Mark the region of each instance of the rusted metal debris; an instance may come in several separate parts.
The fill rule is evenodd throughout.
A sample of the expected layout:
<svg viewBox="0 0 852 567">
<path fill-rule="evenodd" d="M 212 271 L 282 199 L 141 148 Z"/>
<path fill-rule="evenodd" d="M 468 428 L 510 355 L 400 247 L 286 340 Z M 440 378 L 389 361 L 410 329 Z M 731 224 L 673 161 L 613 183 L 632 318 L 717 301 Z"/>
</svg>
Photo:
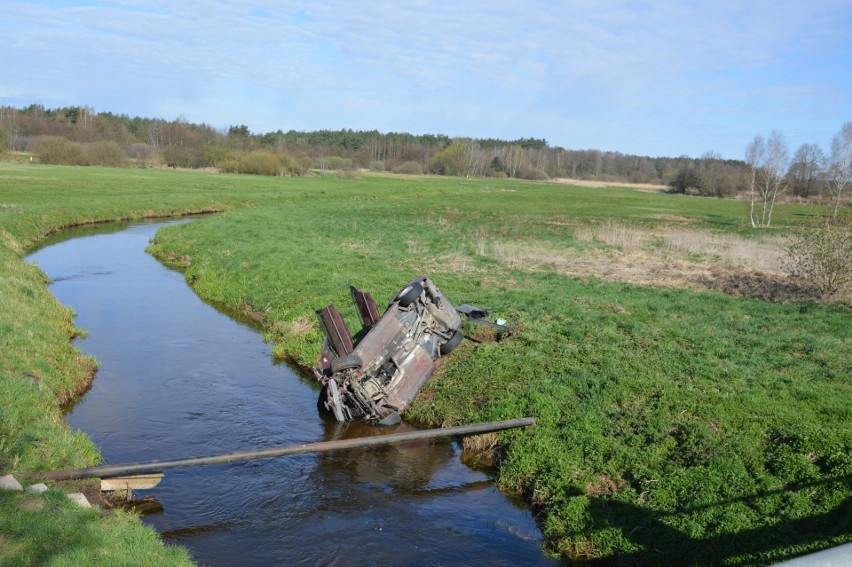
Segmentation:
<svg viewBox="0 0 852 567">
<path fill-rule="evenodd" d="M 486 321 L 487 311 L 468 305 L 456 309 L 427 276 L 421 276 L 412 281 L 397 294 L 381 317 L 371 295 L 350 286 L 351 294 L 366 333 L 357 344 L 353 344 L 352 336 L 337 308 L 333 304 L 316 312 L 325 336 L 322 352 L 314 373 L 322 388 L 318 405 L 332 414 L 337 421 L 363 420 L 380 424 L 394 424 L 400 421 L 399 415 L 411 402 L 435 370 L 437 360 L 453 351 L 463 340 L 461 313 L 465 315 L 467 322 L 492 326 L 511 333 L 511 329 L 501 324 Z"/>
</svg>

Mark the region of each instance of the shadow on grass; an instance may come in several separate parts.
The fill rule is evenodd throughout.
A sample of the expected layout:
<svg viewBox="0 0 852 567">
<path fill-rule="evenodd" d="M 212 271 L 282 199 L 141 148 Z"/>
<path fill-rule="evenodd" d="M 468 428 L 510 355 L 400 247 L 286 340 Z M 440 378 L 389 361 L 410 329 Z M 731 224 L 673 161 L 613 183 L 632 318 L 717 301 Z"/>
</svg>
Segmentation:
<svg viewBox="0 0 852 567">
<path fill-rule="evenodd" d="M 830 511 L 801 518 L 775 521 L 772 517 L 763 526 L 733 533 L 724 533 L 704 538 L 693 538 L 670 525 L 665 518 L 733 504 L 751 505 L 756 499 L 831 484 L 852 482 L 852 475 L 811 483 L 799 484 L 786 490 L 771 491 L 703 506 L 691 508 L 679 513 L 656 512 L 636 505 L 604 498 L 592 498 L 588 511 L 599 529 L 614 528 L 620 530 L 624 537 L 642 549 L 636 552 L 590 561 L 590 565 L 613 566 L 676 565 L 725 566 L 769 565 L 852 541 L 852 498 L 847 498 Z"/>
</svg>

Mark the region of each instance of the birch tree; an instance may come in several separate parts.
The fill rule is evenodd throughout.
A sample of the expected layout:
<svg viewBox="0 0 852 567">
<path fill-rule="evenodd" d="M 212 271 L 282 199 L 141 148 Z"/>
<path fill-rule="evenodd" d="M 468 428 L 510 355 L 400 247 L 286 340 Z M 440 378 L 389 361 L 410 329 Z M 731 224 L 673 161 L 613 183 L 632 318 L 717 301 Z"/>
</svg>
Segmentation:
<svg viewBox="0 0 852 567">
<path fill-rule="evenodd" d="M 789 179 L 786 174 L 788 170 L 790 160 L 788 146 L 784 137 L 779 131 L 773 131 L 767 139 L 765 160 L 762 169 L 761 195 L 763 200 L 762 217 L 762 226 L 770 227 L 773 210 L 777 198 L 789 188 Z"/>
<path fill-rule="evenodd" d="M 765 142 L 761 136 L 757 136 L 746 148 L 747 178 L 750 200 L 749 214 L 752 227 L 769 227 L 771 223 L 773 210 L 778 197 L 788 189 L 790 184 L 787 173 L 790 160 L 787 143 L 781 132 L 773 131 Z M 755 204 L 759 196 L 761 206 L 759 213 L 755 209 Z"/>
<path fill-rule="evenodd" d="M 755 228 L 759 226 L 755 213 L 755 205 L 757 198 L 758 171 L 762 163 L 765 150 L 765 143 L 762 136 L 758 135 L 748 145 L 745 150 L 746 176 L 746 184 L 748 189 L 749 199 L 749 216 L 752 227 Z"/>
</svg>

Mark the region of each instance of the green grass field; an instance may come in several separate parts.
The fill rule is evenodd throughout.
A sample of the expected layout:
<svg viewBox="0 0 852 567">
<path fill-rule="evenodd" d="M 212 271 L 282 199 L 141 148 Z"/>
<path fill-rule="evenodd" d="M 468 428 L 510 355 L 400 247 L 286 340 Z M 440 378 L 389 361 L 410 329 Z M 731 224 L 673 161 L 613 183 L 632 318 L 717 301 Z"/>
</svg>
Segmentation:
<svg viewBox="0 0 852 567">
<path fill-rule="evenodd" d="M 92 363 L 81 358 L 66 340 L 74 332 L 72 315 L 50 298 L 38 273 L 19 260 L 22 252 L 59 228 L 86 222 L 226 209 L 224 213 L 161 230 L 151 250 L 166 261 L 186 267 L 186 278 L 202 297 L 261 318 L 277 355 L 308 367 L 322 342 L 312 312 L 334 301 L 355 330 L 357 317 L 348 300 L 348 283 L 372 291 L 378 301 L 390 298 L 413 277 L 426 272 L 453 302 L 480 305 L 517 326 L 516 336 L 496 343 L 491 334 L 466 328 L 469 339 L 445 362 L 406 414 L 406 418 L 433 426 L 534 415 L 540 418 L 535 428 L 501 435 L 500 486 L 532 503 L 553 552 L 568 558 L 619 558 L 629 564 L 764 564 L 852 540 L 852 330 L 849 304 L 777 303 L 724 295 L 695 285 L 668 287 L 624 283 L 609 267 L 663 258 L 667 265 L 707 267 L 726 260 L 709 250 L 676 252 L 662 240 L 671 228 L 756 243 L 769 238 L 746 227 L 743 202 L 540 183 L 442 178 L 362 177 L 267 178 L 164 171 L 117 170 L 0 164 L 0 257 L 3 267 L 0 319 L 2 438 L 0 471 L 41 469 L 95 462 L 98 456 L 86 439 L 63 428 L 56 402 L 73 394 Z M 579 237 L 587 227 L 640 229 L 647 237 L 638 254 L 623 244 Z M 814 212 L 804 207 L 781 206 L 772 239 Z"/>
</svg>

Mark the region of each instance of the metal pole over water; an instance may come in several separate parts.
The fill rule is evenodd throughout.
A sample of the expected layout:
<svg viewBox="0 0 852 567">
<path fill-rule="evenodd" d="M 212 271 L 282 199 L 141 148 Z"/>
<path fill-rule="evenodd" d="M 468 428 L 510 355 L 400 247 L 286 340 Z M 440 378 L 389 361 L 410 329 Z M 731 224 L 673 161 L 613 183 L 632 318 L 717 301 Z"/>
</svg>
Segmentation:
<svg viewBox="0 0 852 567">
<path fill-rule="evenodd" d="M 521 418 L 512 420 L 500 421 L 375 436 L 283 446 L 254 450 L 250 450 L 210 456 L 147 462 L 143 463 L 110 465 L 94 467 L 53 471 L 40 471 L 29 473 L 25 476 L 55 480 L 63 480 L 98 477 L 103 478 L 133 474 L 157 472 L 168 469 L 238 462 L 291 455 L 349 449 L 398 443 L 408 441 L 484 433 L 533 425 L 537 418 Z"/>
</svg>

